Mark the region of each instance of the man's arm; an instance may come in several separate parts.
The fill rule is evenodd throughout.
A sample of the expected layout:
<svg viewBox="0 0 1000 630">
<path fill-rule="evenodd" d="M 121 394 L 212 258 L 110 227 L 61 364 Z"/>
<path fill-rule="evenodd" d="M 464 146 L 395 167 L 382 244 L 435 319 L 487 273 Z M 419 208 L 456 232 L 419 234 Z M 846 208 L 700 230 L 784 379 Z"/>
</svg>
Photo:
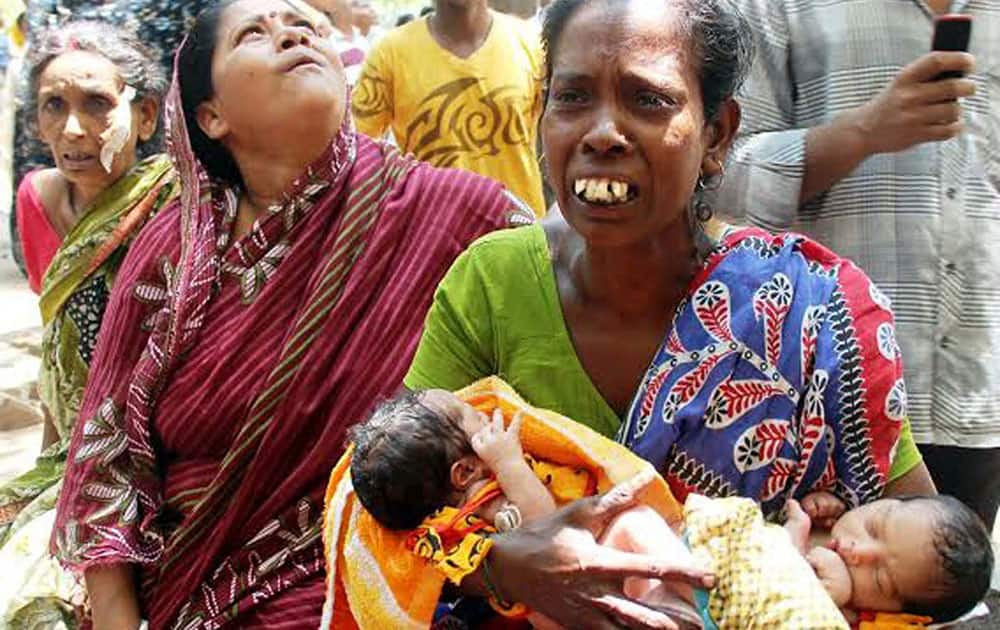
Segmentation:
<svg viewBox="0 0 1000 630">
<path fill-rule="evenodd" d="M 958 135 L 962 131 L 960 98 L 970 97 L 976 92 L 974 83 L 967 79 L 933 80 L 941 72 L 956 71 L 966 74 L 973 72 L 974 58 L 966 53 L 931 52 L 905 67 L 888 87 L 869 102 L 858 108 L 845 112 L 829 123 L 810 129 L 806 137 L 806 155 L 805 170 L 799 203 L 804 203 L 821 194 L 848 175 L 866 159 L 875 154 L 900 152 L 922 143 L 945 141 Z"/>
<path fill-rule="evenodd" d="M 967 79 L 932 81 L 943 69 L 971 73 L 974 59 L 966 53 L 931 52 L 903 69 L 890 85 L 868 103 L 842 113 L 826 124 L 805 128 L 796 118 L 797 104 L 804 96 L 798 93 L 791 58 L 794 46 L 784 3 L 771 0 L 742 0 L 740 6 L 754 25 L 758 56 L 739 99 L 744 115 L 740 135 L 730 153 L 726 177 L 713 201 L 720 213 L 777 231 L 787 229 L 796 221 L 800 206 L 816 197 L 850 174 L 871 155 L 901 151 L 920 143 L 947 140 L 961 131 L 959 99 L 974 93 L 974 83 Z"/>
</svg>

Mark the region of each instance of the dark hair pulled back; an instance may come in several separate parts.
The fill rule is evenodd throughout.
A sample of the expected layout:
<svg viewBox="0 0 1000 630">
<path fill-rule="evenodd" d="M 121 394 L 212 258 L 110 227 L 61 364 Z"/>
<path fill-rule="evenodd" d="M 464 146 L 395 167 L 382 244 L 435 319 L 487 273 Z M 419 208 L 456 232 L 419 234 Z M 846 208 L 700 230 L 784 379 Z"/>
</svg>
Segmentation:
<svg viewBox="0 0 1000 630">
<path fill-rule="evenodd" d="M 219 22 L 226 9 L 239 0 L 224 0 L 203 10 L 196 18 L 178 52 L 177 67 L 185 125 L 193 152 L 210 176 L 228 185 L 243 186 L 243 179 L 235 159 L 221 143 L 208 137 L 200 127 L 197 120 L 197 110 L 202 103 L 213 96 L 212 65 L 218 37 Z"/>
<path fill-rule="evenodd" d="M 713 120 L 726 100 L 734 96 L 748 75 L 754 55 L 754 47 L 750 25 L 744 16 L 731 0 L 663 0 L 678 7 L 682 32 L 687 37 L 692 59 L 701 64 L 698 70 L 706 120 Z M 546 92 L 551 78 L 553 61 L 566 25 L 579 8 L 592 2 L 601 1 L 608 4 L 624 2 L 629 0 L 555 0 L 548 9 L 542 35 L 546 56 Z"/>
</svg>

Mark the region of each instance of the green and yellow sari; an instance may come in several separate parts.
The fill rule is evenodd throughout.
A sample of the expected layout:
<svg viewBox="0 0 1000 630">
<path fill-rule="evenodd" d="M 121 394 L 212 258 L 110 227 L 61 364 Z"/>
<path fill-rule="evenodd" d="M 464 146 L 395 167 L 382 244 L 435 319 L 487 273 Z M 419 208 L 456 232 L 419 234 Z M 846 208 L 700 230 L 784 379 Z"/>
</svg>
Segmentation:
<svg viewBox="0 0 1000 630">
<path fill-rule="evenodd" d="M 24 575 L 24 579 L 9 580 L 10 587 L 0 587 L 0 628 L 59 627 L 59 623 L 73 626 L 73 612 L 67 596 L 76 592 L 75 580 L 47 553 L 56 500 L 60 491 L 70 438 L 78 413 L 96 341 L 113 283 L 130 242 L 148 218 L 175 198 L 179 190 L 169 158 L 159 154 L 143 160 L 101 194 L 65 238 L 44 277 L 40 305 L 43 323 L 42 360 L 38 385 L 41 400 L 59 438 L 37 457 L 36 467 L 0 487 L 0 567 Z"/>
</svg>

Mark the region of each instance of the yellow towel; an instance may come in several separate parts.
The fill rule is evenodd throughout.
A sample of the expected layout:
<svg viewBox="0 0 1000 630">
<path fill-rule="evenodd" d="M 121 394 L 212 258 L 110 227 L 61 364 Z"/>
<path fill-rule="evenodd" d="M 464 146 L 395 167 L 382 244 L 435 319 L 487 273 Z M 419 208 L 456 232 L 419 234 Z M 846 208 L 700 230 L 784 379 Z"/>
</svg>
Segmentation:
<svg viewBox="0 0 1000 630">
<path fill-rule="evenodd" d="M 410 551 L 406 544 L 409 533 L 386 530 L 362 509 L 353 492 L 350 477 L 350 448 L 335 467 L 327 489 L 323 531 L 328 572 L 327 591 L 322 627 L 340 630 L 426 629 L 432 620 L 445 580 L 444 573 Z M 456 393 L 461 399 L 488 415 L 499 407 L 508 423 L 516 412 L 524 412 L 521 439 L 525 452 L 558 466 L 585 470 L 596 483 L 596 492 L 604 492 L 638 474 L 652 472 L 652 466 L 621 446 L 569 419 L 551 412 L 533 408 L 517 395 L 511 387 L 496 376 L 481 380 Z M 641 501 L 658 511 L 669 524 L 678 525 L 682 508 L 673 498 L 665 482 L 656 475 L 656 480 L 645 489 Z M 569 487 L 577 483 L 567 480 Z"/>
</svg>

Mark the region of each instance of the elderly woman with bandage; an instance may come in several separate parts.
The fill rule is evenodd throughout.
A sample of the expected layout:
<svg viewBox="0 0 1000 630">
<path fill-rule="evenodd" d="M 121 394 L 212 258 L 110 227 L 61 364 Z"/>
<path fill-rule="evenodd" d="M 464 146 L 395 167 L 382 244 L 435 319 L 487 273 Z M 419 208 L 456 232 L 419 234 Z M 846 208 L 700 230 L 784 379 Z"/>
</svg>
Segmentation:
<svg viewBox="0 0 1000 630">
<path fill-rule="evenodd" d="M 72 627 L 72 598 L 76 580 L 61 571 L 48 553 L 48 542 L 72 427 L 76 420 L 93 353 L 110 292 L 128 245 L 149 216 L 176 196 L 176 184 L 170 160 L 160 154 L 140 160 L 138 147 L 151 142 L 155 135 L 160 102 L 168 84 L 155 55 L 134 36 L 107 24 L 78 21 L 43 34 L 28 54 L 27 121 L 52 154 L 56 167 L 33 171 L 21 181 L 17 197 L 17 216 L 32 288 L 41 294 L 40 308 L 45 326 L 39 387 L 47 418 L 42 454 L 35 468 L 0 489 L 0 564 L 6 573 L 24 571 L 24 579 L 9 579 L 0 586 L 0 627 L 53 627 L 65 617 Z"/>
</svg>

